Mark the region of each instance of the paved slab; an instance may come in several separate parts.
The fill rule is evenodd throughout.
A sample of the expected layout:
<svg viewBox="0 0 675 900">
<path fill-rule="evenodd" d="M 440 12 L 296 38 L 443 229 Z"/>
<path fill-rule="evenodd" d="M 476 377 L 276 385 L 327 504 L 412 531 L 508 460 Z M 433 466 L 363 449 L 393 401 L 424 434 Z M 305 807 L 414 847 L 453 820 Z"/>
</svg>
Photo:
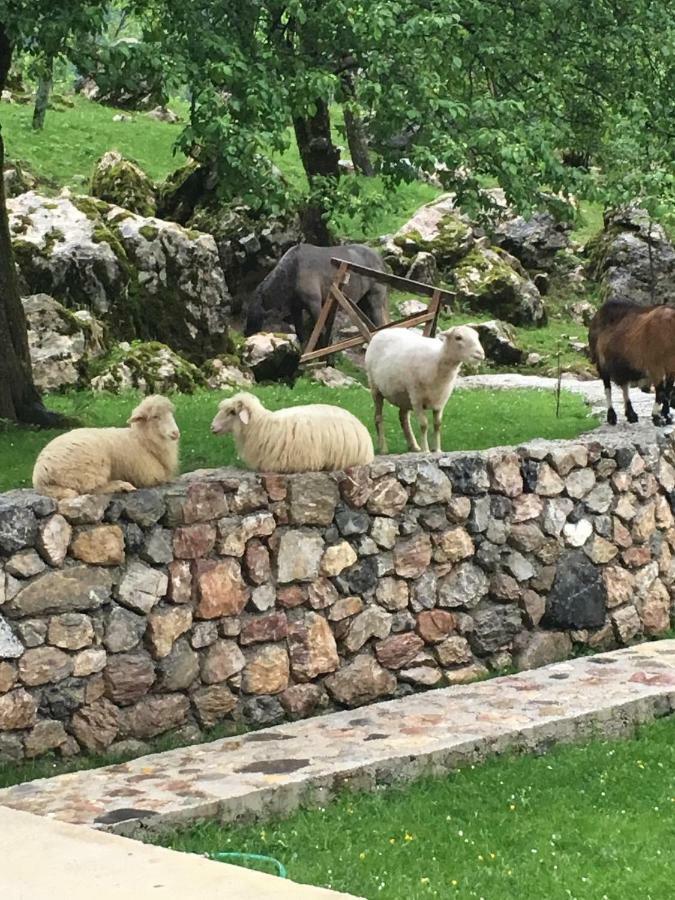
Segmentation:
<svg viewBox="0 0 675 900">
<path fill-rule="evenodd" d="M 339 788 L 371 789 L 377 784 L 441 773 L 507 749 L 531 749 L 599 734 L 622 734 L 640 722 L 675 711 L 675 640 L 663 640 L 469 685 L 460 685 L 272 728 L 241 736 L 145 757 L 124 764 L 27 783 L 0 791 L 0 805 L 127 834 L 146 829 L 159 830 L 205 818 L 218 817 L 225 821 L 289 812 L 301 804 L 324 804 Z"/>
<path fill-rule="evenodd" d="M 351 896 L 282 879 L 234 866 L 210 861 L 192 854 L 181 853 L 7 809 L 0 808 L 0 833 L 3 837 L 4 850 L 0 872 L 0 897 L 4 900 L 150 900 L 295 900 L 348 900 Z"/>
</svg>

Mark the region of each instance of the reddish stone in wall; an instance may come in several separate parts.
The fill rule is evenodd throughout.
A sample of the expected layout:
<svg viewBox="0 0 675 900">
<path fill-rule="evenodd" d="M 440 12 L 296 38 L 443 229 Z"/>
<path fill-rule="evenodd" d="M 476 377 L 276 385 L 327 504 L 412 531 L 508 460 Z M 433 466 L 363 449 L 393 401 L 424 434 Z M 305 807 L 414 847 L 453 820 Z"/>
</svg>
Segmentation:
<svg viewBox="0 0 675 900">
<path fill-rule="evenodd" d="M 243 611 L 251 593 L 242 579 L 240 563 L 232 557 L 220 560 L 197 560 L 195 564 L 193 589 L 197 603 L 195 614 L 197 618 L 208 619 L 238 615 Z"/>
<path fill-rule="evenodd" d="M 197 524 L 176 528 L 174 533 L 173 542 L 174 555 L 180 559 L 193 559 L 206 556 L 212 549 L 215 543 L 216 531 L 212 525 L 204 524 Z"/>
</svg>

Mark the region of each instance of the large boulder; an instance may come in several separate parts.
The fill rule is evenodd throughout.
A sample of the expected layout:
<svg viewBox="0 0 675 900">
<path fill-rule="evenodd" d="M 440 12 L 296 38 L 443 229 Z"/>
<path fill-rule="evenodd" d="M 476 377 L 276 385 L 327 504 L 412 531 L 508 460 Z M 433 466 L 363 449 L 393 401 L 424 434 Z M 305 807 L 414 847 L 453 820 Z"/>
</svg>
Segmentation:
<svg viewBox="0 0 675 900">
<path fill-rule="evenodd" d="M 199 361 L 228 350 L 227 318 L 230 312 L 229 298 L 213 237 L 153 217 L 143 217 L 93 198 L 71 196 L 67 191 L 52 199 L 30 191 L 8 201 L 12 238 L 23 294 L 46 292 L 71 309 L 85 308 L 108 325 L 113 336 L 125 340 L 159 340 Z"/>
<path fill-rule="evenodd" d="M 242 356 L 242 360 L 258 382 L 292 380 L 297 374 L 301 352 L 300 344 L 296 336 L 291 334 L 277 334 L 262 332 L 251 336 L 245 340 Z"/>
<path fill-rule="evenodd" d="M 70 311 L 47 294 L 36 294 L 22 299 L 28 326 L 28 339 L 35 383 L 41 391 L 55 391 L 64 387 L 78 385 L 85 374 L 86 365 L 105 351 L 104 329 L 88 310 Z"/>
<path fill-rule="evenodd" d="M 550 271 L 554 268 L 558 252 L 570 248 L 568 233 L 571 227 L 568 223 L 558 221 L 550 212 L 537 212 L 529 219 L 520 216 L 507 220 L 498 226 L 493 236 L 493 241 L 519 260 L 528 271 Z"/>
<path fill-rule="evenodd" d="M 92 196 L 144 216 L 153 216 L 156 211 L 155 189 L 152 181 L 137 164 L 124 158 L 115 151 L 109 151 L 102 156 L 95 166 L 90 188 Z"/>
<path fill-rule="evenodd" d="M 652 221 L 645 210 L 635 206 L 631 206 L 606 214 L 603 231 L 588 244 L 589 274 L 600 282 L 602 300 L 622 299 L 645 305 L 673 302 L 673 282 L 675 278 L 675 249 L 669 240 L 662 226 Z"/>
<path fill-rule="evenodd" d="M 132 344 L 122 343 L 112 351 L 110 355 L 96 364 L 95 369 L 98 373 L 91 380 L 92 390 L 117 393 L 131 389 L 137 389 L 146 394 L 176 392 L 191 393 L 197 388 L 204 385 L 206 381 L 204 374 L 198 368 L 165 345 L 158 342 L 136 342 Z"/>
<path fill-rule="evenodd" d="M 497 320 L 491 320 L 483 323 L 471 323 L 470 326 L 478 332 L 481 344 L 487 358 L 499 364 L 516 365 L 522 362 L 525 352 L 517 346 L 515 332 L 507 323 Z"/>
<path fill-rule="evenodd" d="M 496 247 L 492 247 L 486 237 L 478 238 L 469 221 L 456 209 L 454 195 L 444 195 L 437 200 L 420 208 L 410 220 L 403 225 L 395 235 L 384 240 L 384 259 L 397 274 L 411 277 L 421 266 L 430 276 L 434 271 L 430 260 L 436 264 L 436 277 L 452 283 L 460 299 L 477 312 L 486 312 L 517 325 L 543 324 L 547 320 L 542 296 L 517 258 Z"/>
<path fill-rule="evenodd" d="M 449 273 L 459 301 L 467 303 L 473 310 L 489 313 L 516 325 L 544 325 L 547 318 L 543 300 L 537 288 L 512 256 L 499 249 L 490 247 L 482 239 Z"/>
<path fill-rule="evenodd" d="M 420 208 L 385 244 L 386 260 L 398 274 L 406 275 L 419 260 L 419 253 L 429 254 L 434 258 L 437 269 L 442 275 L 447 268 L 454 265 L 470 251 L 474 243 L 473 233 L 470 225 L 457 211 L 454 206 L 454 198 L 450 195 L 445 195 L 437 200 Z"/>
</svg>

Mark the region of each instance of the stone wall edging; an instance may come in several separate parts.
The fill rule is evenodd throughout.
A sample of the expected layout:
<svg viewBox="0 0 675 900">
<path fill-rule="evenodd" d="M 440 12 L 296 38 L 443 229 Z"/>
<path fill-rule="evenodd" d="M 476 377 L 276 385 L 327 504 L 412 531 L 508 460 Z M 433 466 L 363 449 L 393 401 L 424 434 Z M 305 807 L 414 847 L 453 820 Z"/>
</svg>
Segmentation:
<svg viewBox="0 0 675 900">
<path fill-rule="evenodd" d="M 341 473 L 280 476 L 226 469 L 195 472 L 161 488 L 111 496 L 87 496 L 59 503 L 26 490 L 0 495 L 0 759 L 18 760 L 55 750 L 63 754 L 128 749 L 165 732 L 181 730 L 186 739 L 229 719 L 260 726 L 436 686 L 470 681 L 511 666 L 527 668 L 568 657 L 582 649 L 610 649 L 669 629 L 675 569 L 675 454 L 670 438 L 643 426 L 630 431 L 596 432 L 569 442 L 534 441 L 520 448 L 378 458 L 370 466 Z"/>
</svg>

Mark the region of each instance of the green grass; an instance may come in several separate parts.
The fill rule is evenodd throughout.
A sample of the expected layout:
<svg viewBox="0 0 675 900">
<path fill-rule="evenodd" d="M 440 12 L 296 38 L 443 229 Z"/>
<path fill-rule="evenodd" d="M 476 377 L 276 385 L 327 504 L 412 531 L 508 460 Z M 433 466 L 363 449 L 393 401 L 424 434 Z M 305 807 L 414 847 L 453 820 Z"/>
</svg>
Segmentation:
<svg viewBox="0 0 675 900">
<path fill-rule="evenodd" d="M 207 823 L 161 838 L 163 845 L 190 852 L 239 851 L 269 855 L 283 862 L 294 881 L 329 887 L 374 900 L 426 900 L 430 898 L 485 898 L 491 900 L 670 900 L 675 882 L 675 716 L 643 727 L 635 738 L 619 742 L 595 741 L 583 746 L 561 746 L 542 756 L 507 757 L 457 771 L 445 779 L 421 781 L 405 789 L 391 789 L 374 794 L 343 795 L 326 809 L 298 812 L 285 821 L 238 827 Z"/>
<path fill-rule="evenodd" d="M 578 243 L 585 244 L 593 237 L 604 228 L 603 211 L 603 205 L 597 202 L 587 201 L 580 201 L 578 211 L 577 220 L 570 234 L 571 238 Z"/>
<path fill-rule="evenodd" d="M 74 96 L 72 108 L 48 110 L 43 132 L 34 132 L 31 126 L 32 104 L 0 104 L 0 117 L 7 157 L 25 162 L 29 171 L 55 188 L 67 186 L 80 192 L 87 191 L 95 162 L 108 150 L 116 150 L 126 157 L 133 159 L 155 180 L 161 180 L 186 161 L 182 153 L 173 154 L 173 146 L 183 126 L 159 122 L 141 113 L 125 113 L 134 117 L 132 122 L 113 122 L 113 116 L 121 111 Z"/>
<path fill-rule="evenodd" d="M 562 393 L 560 418 L 556 418 L 554 392 L 523 390 L 505 391 L 457 390 L 449 401 L 444 418 L 443 450 L 471 450 L 518 443 L 535 438 L 571 438 L 594 426 L 596 422 L 579 396 L 569 393 Z M 216 438 L 208 431 L 218 403 L 224 394 L 202 390 L 192 395 L 176 395 L 177 421 L 182 431 L 181 458 L 183 471 L 238 464 L 231 438 Z M 351 411 L 373 431 L 373 411 L 370 393 L 361 387 L 331 389 L 302 378 L 292 388 L 280 385 L 258 386 L 253 390 L 269 408 L 318 402 L 338 404 Z M 7 426 L 0 433 L 0 490 L 29 486 L 34 460 L 41 448 L 59 432 L 52 430 L 40 431 Z M 138 397 L 132 394 L 121 396 L 81 392 L 48 397 L 48 405 L 91 426 L 123 426 Z M 396 410 L 387 404 L 385 410 L 386 431 L 391 453 L 400 453 L 406 450 Z"/>
<path fill-rule="evenodd" d="M 95 162 L 108 150 L 115 150 L 134 160 L 156 181 L 160 181 L 185 162 L 184 154 L 174 151 L 174 145 L 184 125 L 158 122 L 142 113 L 124 111 L 92 102 L 78 96 L 68 97 L 74 107 L 49 109 L 43 132 L 34 132 L 31 126 L 33 104 L 0 104 L 0 119 L 8 158 L 20 160 L 41 182 L 41 188 L 59 189 L 67 186 L 79 192 L 87 192 Z M 353 241 L 367 241 L 396 230 L 422 205 L 439 195 L 439 190 L 423 182 L 402 183 L 395 190 L 387 189 L 380 177 L 368 178 L 352 176 L 361 185 L 362 201 L 369 200 L 375 204 L 374 212 L 366 219 L 360 211 L 337 216 L 334 226 L 339 234 Z M 299 193 L 307 192 L 307 182 L 296 144 L 289 129 L 289 148 L 282 154 L 273 155 L 273 160 L 283 173 L 291 187 Z M 132 116 L 133 122 L 113 122 L 113 116 L 119 112 Z M 173 100 L 169 106 L 185 116 L 186 104 Z M 341 145 L 346 143 L 338 134 L 339 116 L 335 124 L 336 139 Z M 343 158 L 349 158 L 348 150 L 343 146 Z"/>
</svg>

